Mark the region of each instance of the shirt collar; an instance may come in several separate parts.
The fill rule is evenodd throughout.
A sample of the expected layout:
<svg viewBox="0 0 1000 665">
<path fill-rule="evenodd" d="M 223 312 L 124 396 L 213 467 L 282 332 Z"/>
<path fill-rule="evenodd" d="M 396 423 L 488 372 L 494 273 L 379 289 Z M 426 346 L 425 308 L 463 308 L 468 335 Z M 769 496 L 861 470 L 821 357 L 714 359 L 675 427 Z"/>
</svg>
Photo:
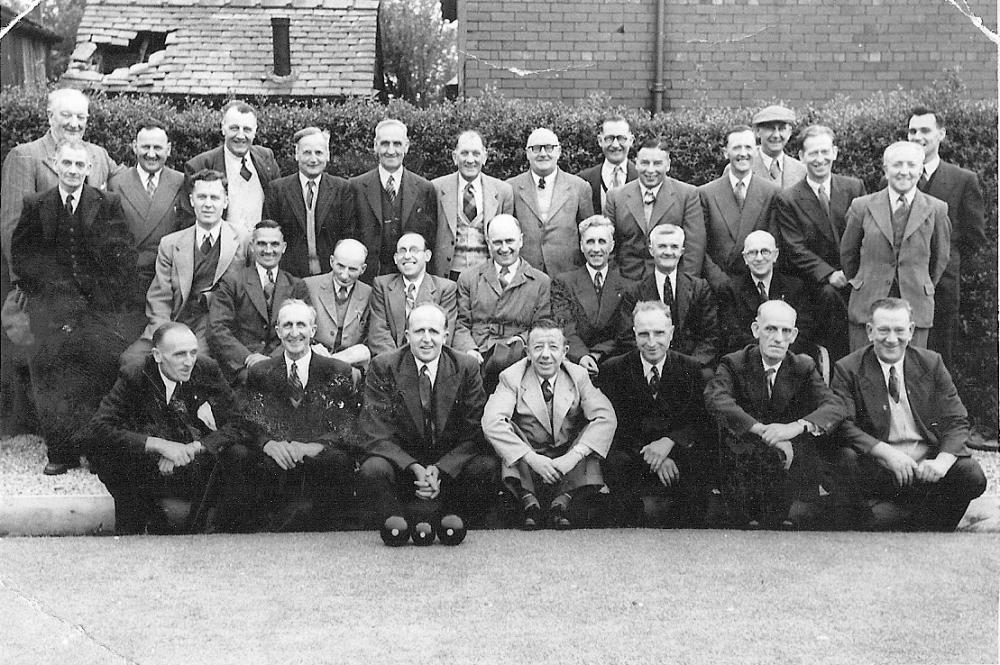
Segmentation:
<svg viewBox="0 0 1000 665">
<path fill-rule="evenodd" d="M 159 179 L 162 172 L 162 168 L 151 174 L 138 165 L 136 167 L 142 186 L 146 187 L 148 180 L 152 179 L 154 187 L 158 186 Z"/>
<path fill-rule="evenodd" d="M 601 172 L 603 181 L 610 186 L 610 185 L 613 180 L 614 168 L 621 168 L 622 180 L 623 184 L 626 180 L 628 171 L 627 166 L 627 161 L 620 164 L 612 164 L 606 158 L 603 163 Z"/>
<path fill-rule="evenodd" d="M 776 374 L 780 368 L 783 362 L 783 359 L 776 364 L 772 365 L 768 365 L 762 356 L 761 360 L 764 372 L 765 372 L 765 376 L 768 369 L 773 368 Z"/>
<path fill-rule="evenodd" d="M 912 189 L 902 195 L 908 206 L 912 207 L 913 201 L 916 195 L 917 189 L 915 185 Z M 889 189 L 890 209 L 893 210 L 896 208 L 900 194 L 896 191 L 890 188 Z"/>
<path fill-rule="evenodd" d="M 648 191 L 653 193 L 654 197 L 657 197 L 660 190 L 663 184 L 662 181 L 652 188 L 647 188 L 643 185 L 640 184 L 641 193 L 644 195 Z"/>
<path fill-rule="evenodd" d="M 427 363 L 425 363 L 414 356 L 415 363 L 416 363 L 417 374 L 419 377 L 422 367 L 426 366 L 427 370 L 432 386 L 435 384 L 440 358 L 440 353 L 435 359 Z"/>
<path fill-rule="evenodd" d="M 510 266 L 509 265 L 510 273 L 512 276 L 516 274 L 519 268 L 521 263 L 521 259 L 519 257 L 516 262 Z M 502 270 L 504 268 L 494 261 L 493 264 L 496 271 L 498 278 Z"/>
<path fill-rule="evenodd" d="M 676 295 L 677 281 L 677 267 L 669 273 L 664 273 L 654 269 L 654 274 L 659 293 L 662 293 L 664 286 L 665 279 L 668 275 L 671 281 L 672 291 L 672 295 Z"/>
<path fill-rule="evenodd" d="M 415 287 L 415 293 L 419 293 L 422 283 L 426 274 L 426 269 L 414 280 L 410 280 L 404 276 L 400 275 L 402 279 L 404 288 L 404 293 L 408 286 L 412 283 Z"/>
<path fill-rule="evenodd" d="M 176 389 L 178 382 L 170 379 L 162 372 L 158 364 L 158 371 L 165 388 L 165 400 L 169 403 Z"/>
<path fill-rule="evenodd" d="M 640 353 L 640 359 L 643 371 L 643 375 L 648 381 L 651 369 L 654 365 L 645 360 Z M 656 365 L 658 375 L 662 378 L 666 355 Z"/>
<path fill-rule="evenodd" d="M 586 268 L 590 276 L 591 282 L 595 281 L 594 280 L 595 274 L 600 273 L 602 278 L 602 284 L 606 281 L 609 265 L 607 264 L 600 270 L 596 270 L 586 263 Z"/>
<path fill-rule="evenodd" d="M 480 172 L 473 180 L 469 181 L 462 177 L 461 173 L 456 172 L 456 177 L 458 178 L 459 192 L 463 192 L 467 185 L 471 183 L 472 185 L 473 191 L 477 193 L 483 191 L 482 180 L 482 173 Z"/>
<path fill-rule="evenodd" d="M 773 278 L 774 273 L 772 269 L 772 272 L 763 278 L 759 278 L 751 273 L 751 278 L 756 289 L 759 282 L 763 282 L 766 291 L 770 298 L 771 285 Z"/>
<path fill-rule="evenodd" d="M 735 190 L 737 183 L 742 182 L 744 183 L 744 190 L 748 189 L 751 177 L 752 177 L 752 172 L 748 172 L 742 179 L 736 176 L 731 168 L 728 173 L 731 188 Z"/>
<path fill-rule="evenodd" d="M 819 187 L 824 186 L 829 197 L 832 190 L 831 183 L 832 179 L 832 175 L 828 175 L 827 178 L 820 182 L 813 181 L 808 175 L 806 178 L 807 183 L 814 193 L 818 198 L 819 192 Z"/>
<path fill-rule="evenodd" d="M 903 368 L 905 356 L 895 363 L 890 364 L 885 362 L 875 354 L 876 359 L 878 362 L 882 371 L 884 381 L 887 383 L 889 378 L 890 367 L 896 367 L 897 375 L 901 380 L 903 376 Z"/>
<path fill-rule="evenodd" d="M 222 221 L 214 226 L 211 230 L 207 230 L 196 223 L 195 226 L 197 235 L 196 240 L 199 246 L 200 246 L 203 241 L 205 236 L 208 235 L 212 240 L 213 245 L 218 239 L 221 233 Z"/>
<path fill-rule="evenodd" d="M 292 362 L 296 363 L 296 370 L 300 378 L 301 383 L 305 388 L 308 378 L 308 371 L 311 361 L 312 350 L 307 348 L 305 355 L 294 361 L 292 361 L 286 353 L 282 354 L 285 364 L 285 375 L 288 376 L 290 374 Z"/>
<path fill-rule="evenodd" d="M 255 262 L 255 267 L 260 278 L 262 286 L 267 280 L 267 269 L 263 267 L 258 263 Z M 277 281 L 278 273 L 278 268 L 271 268 L 272 272 L 275 282 Z"/>
<path fill-rule="evenodd" d="M 255 170 L 253 167 L 253 162 L 251 158 L 250 150 L 242 157 L 237 156 L 229 150 L 228 146 L 224 146 L 225 161 L 238 165 L 242 163 L 245 157 L 248 166 L 251 170 Z"/>
<path fill-rule="evenodd" d="M 544 176 L 546 183 L 547 188 L 548 187 L 554 184 L 555 179 L 558 172 L 558 168 L 552 172 Z M 530 171 L 533 180 L 536 188 L 538 187 L 539 180 L 543 177 L 537 174 L 533 171 Z"/>
<path fill-rule="evenodd" d="M 403 167 L 401 167 L 394 172 L 389 172 L 379 163 L 378 168 L 380 181 L 383 189 L 387 189 L 387 181 L 390 175 L 392 175 L 394 179 L 394 189 L 398 192 L 401 185 L 403 171 Z"/>
<path fill-rule="evenodd" d="M 299 171 L 298 174 L 301 188 L 304 192 L 307 191 L 307 183 L 311 181 L 315 183 L 318 191 L 318 188 L 321 177 L 321 174 L 311 178 Z"/>
<path fill-rule="evenodd" d="M 777 160 L 779 170 L 783 172 L 783 160 L 784 154 L 783 152 L 774 157 L 769 156 L 763 149 L 758 146 L 758 153 L 762 160 L 765 170 L 770 170 L 771 163 Z"/>
<path fill-rule="evenodd" d="M 67 198 L 71 193 L 73 196 L 73 200 L 74 212 L 80 201 L 83 185 L 71 191 L 65 191 L 60 183 L 59 188 L 60 197 L 64 206 Z"/>
<path fill-rule="evenodd" d="M 940 156 L 939 155 L 924 163 L 924 171 L 929 179 L 939 167 L 941 162 Z"/>
</svg>

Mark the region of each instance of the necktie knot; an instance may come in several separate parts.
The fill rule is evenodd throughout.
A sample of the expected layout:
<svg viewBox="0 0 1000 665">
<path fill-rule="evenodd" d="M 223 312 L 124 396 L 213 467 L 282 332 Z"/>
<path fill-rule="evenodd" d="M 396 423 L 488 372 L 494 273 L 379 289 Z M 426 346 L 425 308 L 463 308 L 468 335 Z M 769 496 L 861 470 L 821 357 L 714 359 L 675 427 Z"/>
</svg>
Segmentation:
<svg viewBox="0 0 1000 665">
<path fill-rule="evenodd" d="M 546 186 L 545 176 L 543 176 L 538 178 L 538 189 L 540 190 L 544 190 Z"/>
<path fill-rule="evenodd" d="M 348 297 L 348 288 L 340 285 L 336 285 L 336 296 L 337 300 L 341 301 L 345 301 Z"/>
<path fill-rule="evenodd" d="M 660 383 L 660 374 L 658 369 L 655 365 L 651 367 L 648 383 L 652 394 L 655 400 L 658 394 Z"/>
<path fill-rule="evenodd" d="M 778 158 L 776 158 L 771 161 L 771 164 L 769 170 L 769 176 L 772 180 L 777 181 L 781 179 L 781 169 L 780 164 Z"/>
<path fill-rule="evenodd" d="M 895 365 L 890 367 L 888 385 L 888 392 L 893 401 L 898 404 L 900 400 L 899 379 Z"/>
<path fill-rule="evenodd" d="M 598 271 L 594 276 L 594 285 L 596 293 L 599 295 L 601 294 L 603 286 L 603 282 L 602 273 Z"/>
<path fill-rule="evenodd" d="M 763 281 L 759 281 L 757 284 L 757 287 L 760 299 L 762 303 L 769 300 L 768 292 Z"/>
<path fill-rule="evenodd" d="M 73 208 L 74 194 L 69 194 L 66 198 L 65 206 L 66 212 L 70 215 L 74 215 L 74 206 Z"/>
<path fill-rule="evenodd" d="M 612 179 L 612 187 L 617 188 L 621 187 L 623 183 L 622 180 L 622 168 L 620 165 L 616 165 L 613 170 Z"/>
<path fill-rule="evenodd" d="M 478 216 L 477 203 L 476 205 L 475 191 L 472 182 L 468 182 L 465 187 L 463 193 L 463 212 L 467 220 L 471 222 L 473 220 Z"/>
<path fill-rule="evenodd" d="M 390 174 L 386 181 L 386 193 L 390 201 L 394 201 L 396 194 L 396 186 L 395 182 L 394 175 Z"/>
<path fill-rule="evenodd" d="M 646 190 L 643 194 L 643 205 L 650 206 L 654 204 L 656 200 L 656 195 L 650 190 Z"/>
<path fill-rule="evenodd" d="M 242 178 L 246 181 L 250 181 L 252 177 L 252 173 L 249 168 L 247 162 L 247 155 L 244 155 L 241 161 L 241 165 L 240 174 Z"/>
<path fill-rule="evenodd" d="M 773 367 L 767 367 L 765 373 L 766 382 L 767 386 L 767 390 L 769 398 L 772 396 L 775 378 L 777 369 Z"/>
<path fill-rule="evenodd" d="M 499 274 L 499 281 L 501 282 L 502 286 L 506 287 L 509 285 L 511 277 L 510 272 L 510 266 L 503 266 Z"/>
<path fill-rule="evenodd" d="M 211 250 L 213 245 L 211 235 L 206 233 L 203 238 L 203 242 L 201 244 L 201 253 L 207 255 Z"/>
<path fill-rule="evenodd" d="M 551 383 L 548 379 L 542 380 L 541 388 L 542 394 L 544 399 L 546 403 L 551 403 L 553 396 L 553 392 L 552 388 Z"/>
<path fill-rule="evenodd" d="M 151 199 L 155 193 L 156 187 L 154 181 L 154 177 L 151 173 L 147 178 L 146 185 L 146 190 Z"/>
<path fill-rule="evenodd" d="M 307 180 L 307 192 L 306 205 L 307 209 L 312 209 L 315 198 L 316 184 L 314 180 Z"/>
</svg>

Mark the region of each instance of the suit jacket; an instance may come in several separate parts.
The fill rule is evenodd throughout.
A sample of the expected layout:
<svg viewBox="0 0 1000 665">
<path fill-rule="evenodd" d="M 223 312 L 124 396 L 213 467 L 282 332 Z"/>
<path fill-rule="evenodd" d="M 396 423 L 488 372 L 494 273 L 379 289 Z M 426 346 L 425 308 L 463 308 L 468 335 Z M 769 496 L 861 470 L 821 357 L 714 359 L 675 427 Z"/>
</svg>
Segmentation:
<svg viewBox="0 0 1000 665">
<path fill-rule="evenodd" d="M 541 214 L 538 204 L 535 182 L 530 171 L 519 174 L 507 181 L 513 190 L 515 217 L 519 220 L 524 237 L 521 258 L 526 260 L 534 267 L 547 274 L 556 275 L 583 263 L 577 226 L 580 222 L 594 214 L 589 185 L 580 178 L 557 168 L 555 172 L 546 177 L 547 186 L 553 187 L 550 207 L 546 215 Z M 554 183 L 550 180 L 554 174 Z"/>
<path fill-rule="evenodd" d="M 948 215 L 952 225 L 949 263 L 944 276 L 956 282 L 956 289 L 945 289 L 936 294 L 936 302 L 942 295 L 950 301 L 946 304 L 954 311 L 958 309 L 958 295 L 957 282 L 960 271 L 961 253 L 971 254 L 985 243 L 985 205 L 977 174 L 942 160 L 923 190 L 927 194 L 945 202 L 948 207 Z"/>
<path fill-rule="evenodd" d="M 298 172 L 271 182 L 265 198 L 264 218 L 277 221 L 281 227 L 287 246 L 280 265 L 291 274 L 299 278 L 310 277 L 307 233 L 307 213 Z M 329 259 L 337 242 L 348 236 L 351 231 L 355 215 L 353 195 L 347 179 L 324 173 L 319 178 L 315 204 L 316 250 L 322 274 L 331 271 Z"/>
<path fill-rule="evenodd" d="M 280 177 L 280 169 L 276 161 L 272 150 L 263 146 L 251 145 L 249 154 L 266 195 L 268 183 Z M 201 153 L 187 161 L 185 165 L 185 173 L 189 178 L 202 169 L 210 169 L 226 173 L 224 144 L 217 147 Z"/>
<path fill-rule="evenodd" d="M 405 305 L 405 282 L 400 273 L 375 277 L 369 302 L 370 314 L 367 344 L 373 356 L 378 354 L 397 349 L 406 344 L 405 335 L 406 326 Z M 457 283 L 435 275 L 425 274 L 415 298 L 415 303 L 433 302 L 441 306 L 447 314 L 448 341 L 454 339 L 457 311 Z"/>
<path fill-rule="evenodd" d="M 454 346 L 459 352 L 474 349 L 484 352 L 493 347 L 496 342 L 515 336 L 526 338 L 531 325 L 537 320 L 551 316 L 551 281 L 547 275 L 534 268 L 522 259 L 517 270 L 506 289 L 501 286 L 493 261 L 463 271 L 458 280 L 458 310 Z"/>
<path fill-rule="evenodd" d="M 748 269 L 744 268 L 743 274 L 727 284 L 717 293 L 722 334 L 722 348 L 725 353 L 733 352 L 756 342 L 750 329 L 761 300 L 753 278 Z M 783 300 L 793 307 L 797 314 L 796 326 L 800 332 L 791 349 L 794 353 L 808 353 L 813 339 L 815 320 L 815 310 L 812 297 L 800 279 L 774 270 L 768 294 L 769 300 Z"/>
<path fill-rule="evenodd" d="M 807 173 L 807 168 L 802 162 L 787 154 L 784 155 L 782 162 L 783 167 L 780 182 L 775 181 L 771 179 L 769 171 L 765 168 L 760 147 L 758 146 L 754 153 L 754 157 L 752 165 L 752 172 L 777 185 L 782 189 L 790 187 L 796 184 L 806 177 Z"/>
<path fill-rule="evenodd" d="M 369 304 L 371 287 L 359 281 L 356 282 L 347 303 L 345 320 L 338 323 L 336 300 L 332 274 L 328 274 L 306 277 L 303 281 L 308 291 L 310 301 L 317 312 L 317 331 L 313 340 L 321 343 L 334 353 L 356 344 L 365 343 L 367 336 L 369 321 Z M 343 328 L 341 346 L 334 348 L 339 327 Z"/>
<path fill-rule="evenodd" d="M 615 238 L 618 265 L 623 277 L 634 282 L 640 281 L 654 271 L 653 262 L 648 250 L 649 231 L 659 224 L 672 224 L 683 228 L 685 235 L 685 250 L 680 266 L 684 273 L 696 277 L 701 276 L 705 252 L 706 234 L 703 212 L 697 190 L 694 186 L 676 180 L 667 176 L 664 181 L 653 206 L 650 222 L 646 225 L 641 188 L 637 181 L 626 184 L 621 188 L 608 193 L 604 214 L 615 223 Z"/>
<path fill-rule="evenodd" d="M 631 284 L 622 278 L 617 267 L 610 265 L 607 271 L 600 298 L 597 295 L 587 267 L 583 266 L 559 275 L 552 283 L 552 311 L 554 318 L 562 324 L 569 348 L 567 357 L 577 364 L 584 355 L 590 355 L 599 362 L 613 354 L 617 344 L 616 335 L 626 293 Z"/>
<path fill-rule="evenodd" d="M 703 268 L 704 276 L 717 292 L 724 284 L 747 270 L 742 257 L 744 241 L 750 232 L 758 230 L 768 231 L 777 238 L 777 230 L 773 216 L 773 202 L 780 190 L 768 179 L 751 175 L 742 210 L 738 205 L 729 176 L 725 175 L 698 188 L 706 229 L 706 248 Z"/>
<path fill-rule="evenodd" d="M 380 256 L 383 240 L 383 227 L 381 193 L 382 188 L 378 169 L 376 168 L 361 175 L 353 177 L 349 181 L 355 204 L 355 217 L 351 237 L 358 239 L 368 248 L 367 268 L 361 279 L 367 284 L 371 284 L 375 276 L 395 272 L 395 265 L 381 265 Z M 434 251 L 437 234 L 437 217 L 438 207 L 436 190 L 430 182 L 404 167 L 401 172 L 400 181 L 397 185 L 397 196 L 401 197 L 400 235 L 410 232 L 416 232 L 423 236 L 429 249 Z M 398 240 L 398 236 L 392 239 L 392 245 Z"/>
<path fill-rule="evenodd" d="M 246 358 L 252 353 L 270 355 L 282 346 L 274 327 L 281 304 L 288 298 L 309 299 L 308 290 L 302 281 L 282 270 L 277 270 L 271 309 L 269 314 L 256 266 L 233 265 L 219 281 L 209 307 L 207 339 L 212 356 L 219 362 L 226 377 L 232 382 L 244 367 Z"/>
<path fill-rule="evenodd" d="M 720 347 L 720 333 L 716 300 L 707 281 L 678 271 L 675 292 L 677 319 L 674 323 L 674 333 L 670 348 L 678 352 L 692 357 L 706 367 L 714 364 Z M 661 299 L 658 293 L 654 274 L 649 274 L 645 279 L 629 288 L 623 300 L 618 336 L 619 346 L 624 349 L 635 348 L 632 313 L 636 302 Z"/>
<path fill-rule="evenodd" d="M 967 413 L 950 375 L 938 353 L 909 345 L 905 352 L 903 368 L 905 391 L 918 430 L 928 444 L 938 452 L 947 452 L 960 457 L 969 456 L 970 452 L 966 446 L 970 434 Z M 878 442 L 887 440 L 890 424 L 887 385 L 872 344 L 843 357 L 835 366 L 831 386 L 843 402 L 845 417 L 839 431 L 844 443 L 868 454 Z"/>
<path fill-rule="evenodd" d="M 605 187 L 602 178 L 602 169 L 605 162 L 602 160 L 598 165 L 580 171 L 576 175 L 584 180 L 590 185 L 592 192 L 592 203 L 595 213 L 602 211 L 604 207 L 601 194 Z M 626 183 L 630 182 L 638 178 L 638 173 L 636 168 L 631 160 L 627 160 L 626 179 Z"/>
<path fill-rule="evenodd" d="M 558 456 L 579 445 L 602 458 L 606 457 L 615 434 L 617 419 L 614 409 L 606 396 L 593 385 L 586 370 L 565 360 L 559 368 L 554 381 L 551 420 L 541 390 L 540 381 L 529 365 L 529 359 L 525 358 L 500 373 L 498 389 L 487 400 L 482 419 L 482 428 L 485 436 L 505 465 L 511 467 L 531 451 L 544 451 L 553 456 Z"/>
<path fill-rule="evenodd" d="M 478 363 L 472 358 L 446 346 L 442 348 L 433 388 L 433 436 L 425 430 L 422 406 L 420 402 L 416 362 L 408 346 L 374 357 L 367 373 L 361 426 L 365 452 L 370 456 L 382 456 L 402 471 L 411 464 L 434 465 L 454 479 L 472 457 L 486 452 L 483 442 L 480 422 L 486 397 L 484 393 Z"/>
<path fill-rule="evenodd" d="M 803 418 L 816 426 L 824 434 L 832 433 L 844 418 L 844 406 L 842 401 L 824 382 L 811 358 L 787 352 L 775 376 L 772 397 L 768 397 L 760 347 L 755 344 L 724 356 L 705 390 L 706 409 L 727 434 L 731 445 L 748 433 L 753 424 L 790 423 Z"/>
<path fill-rule="evenodd" d="M 146 313 L 149 322 L 142 336 L 149 340 L 157 327 L 176 318 L 190 297 L 194 268 L 194 256 L 196 236 L 196 226 L 192 226 L 163 237 L 160 242 L 157 255 L 155 276 L 146 294 Z M 241 265 L 247 255 L 248 237 L 240 230 L 223 220 L 220 235 L 220 258 L 214 277 L 213 290 L 232 264 Z"/>
<path fill-rule="evenodd" d="M 775 217 L 780 231 L 782 263 L 812 283 L 825 284 L 832 273 L 841 269 L 840 250 L 840 241 L 846 226 L 846 213 L 853 200 L 866 194 L 864 184 L 856 178 L 833 174 L 830 187 L 829 218 L 824 212 L 816 195 L 805 179 L 779 193 L 775 201 Z"/>
<path fill-rule="evenodd" d="M 894 250 L 890 200 L 887 188 L 873 194 L 856 199 L 847 211 L 845 231 L 841 241 L 841 260 L 844 271 L 852 287 L 848 308 L 849 320 L 858 325 L 868 321 L 870 305 L 876 300 L 887 296 L 894 278 L 898 280 L 901 297 L 909 302 L 913 310 L 913 320 L 917 327 L 931 328 L 933 322 L 935 286 L 948 266 L 951 228 L 946 204 L 919 191 L 915 194 L 899 251 Z"/>
<path fill-rule="evenodd" d="M 437 193 L 437 234 L 430 272 L 443 277 L 449 276 L 454 255 L 455 238 L 458 221 L 458 209 L 462 204 L 462 195 L 459 181 L 461 176 L 456 172 L 434 179 L 432 183 Z M 514 214 L 513 192 L 510 184 L 482 173 L 483 205 L 483 213 L 482 218 L 484 231 L 489 221 L 498 214 Z"/>
</svg>

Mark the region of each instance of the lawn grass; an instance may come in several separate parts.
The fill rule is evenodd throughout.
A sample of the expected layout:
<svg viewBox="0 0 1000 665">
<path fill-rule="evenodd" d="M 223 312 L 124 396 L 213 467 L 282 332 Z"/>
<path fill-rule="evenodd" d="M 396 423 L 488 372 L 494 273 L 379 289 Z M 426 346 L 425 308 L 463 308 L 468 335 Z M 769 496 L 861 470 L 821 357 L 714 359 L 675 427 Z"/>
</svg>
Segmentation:
<svg viewBox="0 0 1000 665">
<path fill-rule="evenodd" d="M 997 663 L 997 615 L 1000 537 L 995 534 L 903 534 L 608 530 L 563 532 L 474 532 L 459 548 L 386 548 L 375 533 L 164 537 L 7 539 L 0 541 L 0 651 L 2 663 L 58 664 L 123 663 L 197 665 L 296 663 L 530 663 L 534 665 L 585 663 Z"/>
</svg>

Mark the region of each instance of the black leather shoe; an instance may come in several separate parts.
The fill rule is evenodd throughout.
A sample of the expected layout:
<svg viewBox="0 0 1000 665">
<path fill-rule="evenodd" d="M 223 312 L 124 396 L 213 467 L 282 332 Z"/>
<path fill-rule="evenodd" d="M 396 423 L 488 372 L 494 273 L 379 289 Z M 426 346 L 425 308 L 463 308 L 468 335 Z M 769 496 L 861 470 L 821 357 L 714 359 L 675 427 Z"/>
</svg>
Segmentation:
<svg viewBox="0 0 1000 665">
<path fill-rule="evenodd" d="M 80 465 L 79 460 L 75 463 L 48 462 L 43 470 L 43 474 L 51 476 L 65 474 L 70 468 L 78 468 Z"/>
<path fill-rule="evenodd" d="M 521 529 L 527 531 L 533 531 L 539 529 L 541 525 L 541 512 L 539 507 L 537 504 L 524 509 Z"/>
<path fill-rule="evenodd" d="M 548 520 L 549 527 L 558 530 L 566 530 L 572 528 L 572 524 L 564 509 L 555 507 L 551 507 L 549 511 Z"/>
</svg>

